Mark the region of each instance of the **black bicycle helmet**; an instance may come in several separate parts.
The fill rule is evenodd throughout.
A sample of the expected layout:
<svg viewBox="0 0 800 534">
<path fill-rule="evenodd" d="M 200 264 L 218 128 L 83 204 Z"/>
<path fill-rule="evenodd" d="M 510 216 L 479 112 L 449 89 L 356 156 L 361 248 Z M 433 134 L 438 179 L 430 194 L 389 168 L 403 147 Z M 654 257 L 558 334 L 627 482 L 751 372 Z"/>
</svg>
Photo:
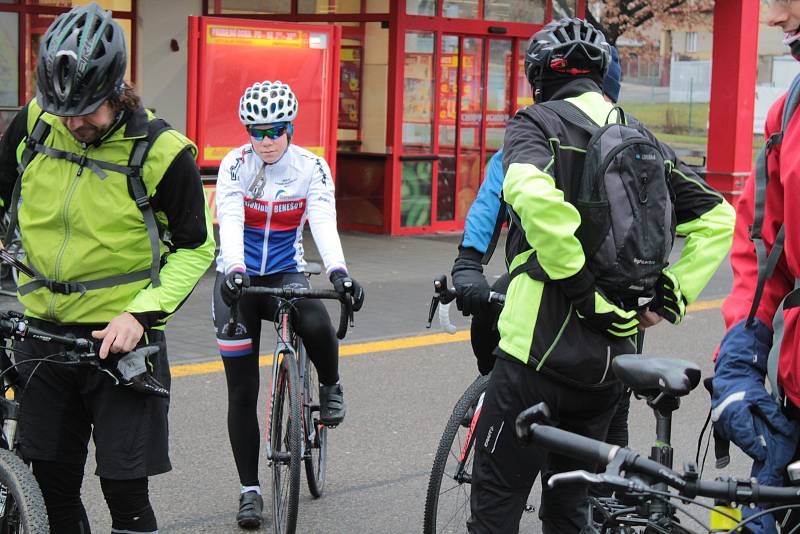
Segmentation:
<svg viewBox="0 0 800 534">
<path fill-rule="evenodd" d="M 44 110 L 57 116 L 76 116 L 91 113 L 120 88 L 125 74 L 127 58 L 125 40 L 122 28 L 113 20 L 110 12 L 104 10 L 94 2 L 85 6 L 77 7 L 59 16 L 50 26 L 41 41 L 37 69 L 37 101 Z"/>
<path fill-rule="evenodd" d="M 525 58 L 525 74 L 532 87 L 540 87 L 543 80 L 568 78 L 582 76 L 591 76 L 598 80 L 603 79 L 611 61 L 610 49 L 603 34 L 586 21 L 578 18 L 565 18 L 548 23 L 529 40 Z"/>
</svg>

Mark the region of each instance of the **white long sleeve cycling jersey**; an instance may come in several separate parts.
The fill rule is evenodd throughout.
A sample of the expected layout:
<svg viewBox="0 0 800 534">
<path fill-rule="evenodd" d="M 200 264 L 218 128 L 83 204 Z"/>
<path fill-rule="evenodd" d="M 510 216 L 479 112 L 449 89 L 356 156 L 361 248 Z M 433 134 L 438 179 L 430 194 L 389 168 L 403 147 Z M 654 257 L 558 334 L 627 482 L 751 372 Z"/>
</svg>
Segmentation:
<svg viewBox="0 0 800 534">
<path fill-rule="evenodd" d="M 217 271 L 227 273 L 232 270 L 245 268 L 249 275 L 265 275 L 283 272 L 302 272 L 305 266 L 302 238 L 304 223 L 308 220 L 315 243 L 320 253 L 328 274 L 334 270 L 347 270 L 337 229 L 334 188 L 329 167 L 325 160 L 300 147 L 290 144 L 282 158 L 276 163 L 267 166 L 255 152 L 249 143 L 229 152 L 221 162 L 217 183 L 216 202 L 220 236 L 220 249 L 217 259 Z"/>
</svg>

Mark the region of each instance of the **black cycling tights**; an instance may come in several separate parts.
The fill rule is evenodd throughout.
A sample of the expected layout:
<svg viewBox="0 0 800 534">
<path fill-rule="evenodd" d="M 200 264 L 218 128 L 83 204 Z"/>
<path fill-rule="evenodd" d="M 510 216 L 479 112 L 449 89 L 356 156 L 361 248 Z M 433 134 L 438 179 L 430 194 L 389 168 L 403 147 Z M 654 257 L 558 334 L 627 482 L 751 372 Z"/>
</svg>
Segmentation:
<svg viewBox="0 0 800 534">
<path fill-rule="evenodd" d="M 229 308 L 221 301 L 219 287 L 224 277 L 217 272 L 213 301 L 213 315 L 217 337 L 221 350 L 227 341 L 248 340 L 252 345 L 246 355 L 228 355 L 222 351 L 228 394 L 228 433 L 242 486 L 258 486 L 258 464 L 260 441 L 257 406 L 260 379 L 258 354 L 262 321 L 273 321 L 277 308 L 277 300 L 247 294 L 239 300 L 239 325 L 234 336 L 228 336 L 226 330 L 230 314 Z M 329 315 L 321 301 L 312 299 L 300 299 L 293 304 L 297 312 L 292 314 L 294 328 L 302 339 L 309 357 L 315 365 L 321 383 L 327 385 L 335 384 L 339 380 L 338 369 L 338 342 Z M 251 277 L 251 284 L 255 286 L 277 287 L 295 285 L 308 288 L 309 284 L 303 273 L 283 273 L 261 277 Z M 264 322 L 263 328 L 273 328 L 270 322 Z"/>
<path fill-rule="evenodd" d="M 33 471 L 42 490 L 50 523 L 50 531 L 56 534 L 90 534 L 90 525 L 80 495 L 84 471 L 83 464 L 43 461 L 33 461 Z M 157 522 L 149 501 L 148 488 L 148 479 L 145 477 L 131 480 L 113 480 L 100 478 L 101 487 L 112 517 L 112 532 L 153 533 L 157 532 Z"/>
</svg>

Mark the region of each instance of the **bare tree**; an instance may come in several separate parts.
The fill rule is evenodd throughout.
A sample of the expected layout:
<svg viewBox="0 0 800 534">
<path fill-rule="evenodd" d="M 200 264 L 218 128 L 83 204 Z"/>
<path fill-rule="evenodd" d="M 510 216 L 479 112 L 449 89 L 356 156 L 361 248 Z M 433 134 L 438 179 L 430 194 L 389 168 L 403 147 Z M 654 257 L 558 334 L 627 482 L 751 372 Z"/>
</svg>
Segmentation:
<svg viewBox="0 0 800 534">
<path fill-rule="evenodd" d="M 713 7 L 713 0 L 588 0 L 584 17 L 604 33 L 608 42 L 615 45 L 621 35 L 634 39 L 641 38 L 641 29 L 654 22 L 659 21 L 667 27 L 681 26 L 692 27 L 706 23 L 708 14 Z M 554 19 L 565 13 L 569 13 L 574 5 L 574 0 L 553 0 Z"/>
</svg>

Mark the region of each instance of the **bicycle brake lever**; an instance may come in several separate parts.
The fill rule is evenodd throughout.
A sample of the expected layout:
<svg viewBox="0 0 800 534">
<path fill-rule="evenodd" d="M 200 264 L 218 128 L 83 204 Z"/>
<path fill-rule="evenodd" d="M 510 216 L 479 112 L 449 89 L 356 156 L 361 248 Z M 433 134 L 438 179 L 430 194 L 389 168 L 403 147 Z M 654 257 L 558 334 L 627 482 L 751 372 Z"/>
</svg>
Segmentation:
<svg viewBox="0 0 800 534">
<path fill-rule="evenodd" d="M 433 318 L 438 307 L 440 302 L 439 295 L 435 294 L 432 298 L 430 306 L 428 318 L 426 328 L 430 329 L 431 327 Z"/>
<path fill-rule="evenodd" d="M 551 489 L 558 485 L 582 482 L 587 482 L 591 484 L 598 484 L 603 483 L 602 475 L 591 473 L 585 470 L 575 470 L 577 471 L 572 471 L 555 474 L 549 477 L 547 484 Z"/>
</svg>

